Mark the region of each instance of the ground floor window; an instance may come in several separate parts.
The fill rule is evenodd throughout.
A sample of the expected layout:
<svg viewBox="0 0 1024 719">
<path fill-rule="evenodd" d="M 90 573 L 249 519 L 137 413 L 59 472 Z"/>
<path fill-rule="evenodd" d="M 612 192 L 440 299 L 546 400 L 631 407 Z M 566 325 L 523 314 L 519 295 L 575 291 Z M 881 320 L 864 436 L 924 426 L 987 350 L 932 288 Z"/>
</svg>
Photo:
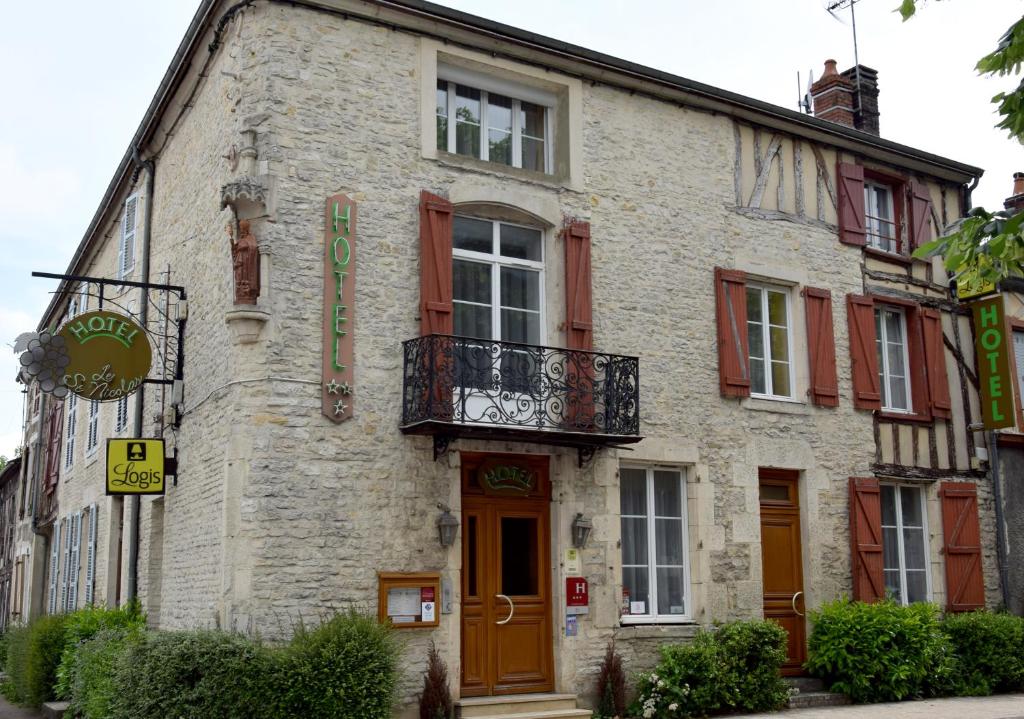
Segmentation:
<svg viewBox="0 0 1024 719">
<path fill-rule="evenodd" d="M 886 591 L 902 604 L 930 600 L 930 583 L 928 573 L 928 546 L 924 492 L 921 487 L 883 484 L 880 488 L 883 539 L 884 575 Z"/>
<path fill-rule="evenodd" d="M 620 471 L 620 488 L 623 573 L 622 614 L 624 623 L 637 622 L 678 621 L 688 617 L 690 609 L 687 557 L 687 538 L 685 473 L 679 469 L 622 467 Z"/>
</svg>

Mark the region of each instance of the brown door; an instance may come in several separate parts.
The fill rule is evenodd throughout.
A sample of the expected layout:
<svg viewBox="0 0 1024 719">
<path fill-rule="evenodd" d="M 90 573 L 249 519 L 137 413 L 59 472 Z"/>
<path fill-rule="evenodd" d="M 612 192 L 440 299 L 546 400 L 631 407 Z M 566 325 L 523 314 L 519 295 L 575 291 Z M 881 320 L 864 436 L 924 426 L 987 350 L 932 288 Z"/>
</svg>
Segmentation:
<svg viewBox="0 0 1024 719">
<path fill-rule="evenodd" d="M 803 673 L 802 665 L 806 659 L 806 628 L 804 614 L 800 516 L 798 492 L 798 471 L 761 468 L 759 472 L 763 581 L 763 610 L 765 618 L 777 621 L 789 634 L 788 657 L 782 669 L 783 675 L 798 675 Z"/>
<path fill-rule="evenodd" d="M 524 459 L 522 469 L 533 476 L 534 488 L 522 491 L 520 483 L 498 480 L 499 488 L 494 490 L 479 475 L 513 466 L 490 454 L 480 465 L 477 456 L 463 457 L 464 486 L 463 513 L 462 634 L 462 696 L 471 696 L 551 691 L 553 687 L 551 619 L 551 591 L 549 575 L 549 501 L 546 495 L 547 465 Z M 508 473 L 499 472 L 507 481 Z"/>
</svg>

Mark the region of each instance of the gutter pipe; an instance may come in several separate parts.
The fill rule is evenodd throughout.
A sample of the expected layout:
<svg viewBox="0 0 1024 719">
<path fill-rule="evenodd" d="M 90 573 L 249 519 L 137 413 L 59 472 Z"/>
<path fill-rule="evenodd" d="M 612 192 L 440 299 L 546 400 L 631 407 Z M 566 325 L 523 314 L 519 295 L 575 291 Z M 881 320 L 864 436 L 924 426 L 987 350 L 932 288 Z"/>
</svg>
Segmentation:
<svg viewBox="0 0 1024 719">
<path fill-rule="evenodd" d="M 992 430 L 989 434 L 989 450 L 990 468 L 993 486 L 996 521 L 996 539 L 997 561 L 1003 607 L 1008 610 L 1010 605 L 1008 554 L 1007 540 L 999 468 L 998 433 Z"/>
</svg>

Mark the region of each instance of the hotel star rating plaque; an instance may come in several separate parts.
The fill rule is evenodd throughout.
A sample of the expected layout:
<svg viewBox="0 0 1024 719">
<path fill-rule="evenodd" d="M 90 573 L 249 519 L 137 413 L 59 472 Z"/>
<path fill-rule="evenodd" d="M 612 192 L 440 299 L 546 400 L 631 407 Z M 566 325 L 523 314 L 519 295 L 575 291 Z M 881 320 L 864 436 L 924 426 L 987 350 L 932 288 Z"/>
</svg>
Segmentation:
<svg viewBox="0 0 1024 719">
<path fill-rule="evenodd" d="M 356 205 L 347 195 L 339 194 L 326 199 L 325 224 L 325 237 L 323 323 L 323 363 L 321 393 L 323 415 L 337 424 L 353 416 L 354 395 L 353 349 L 355 264 Z"/>
</svg>

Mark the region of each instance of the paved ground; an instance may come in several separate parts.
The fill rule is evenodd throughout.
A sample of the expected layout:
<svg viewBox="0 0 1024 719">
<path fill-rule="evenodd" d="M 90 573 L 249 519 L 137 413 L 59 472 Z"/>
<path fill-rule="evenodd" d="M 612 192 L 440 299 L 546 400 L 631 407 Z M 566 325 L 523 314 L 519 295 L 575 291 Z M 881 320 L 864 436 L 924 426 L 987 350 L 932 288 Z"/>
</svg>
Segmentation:
<svg viewBox="0 0 1024 719">
<path fill-rule="evenodd" d="M 753 714 L 736 716 L 731 719 L 770 719 L 1004 719 L 1024 719 L 1024 693 L 990 697 L 941 699 L 867 705 L 801 709 L 772 714 Z M 1 714 L 0 719 L 5 719 Z"/>
<path fill-rule="evenodd" d="M 39 719 L 42 715 L 36 712 L 18 707 L 11 704 L 4 698 L 0 696 L 0 719 Z"/>
</svg>

